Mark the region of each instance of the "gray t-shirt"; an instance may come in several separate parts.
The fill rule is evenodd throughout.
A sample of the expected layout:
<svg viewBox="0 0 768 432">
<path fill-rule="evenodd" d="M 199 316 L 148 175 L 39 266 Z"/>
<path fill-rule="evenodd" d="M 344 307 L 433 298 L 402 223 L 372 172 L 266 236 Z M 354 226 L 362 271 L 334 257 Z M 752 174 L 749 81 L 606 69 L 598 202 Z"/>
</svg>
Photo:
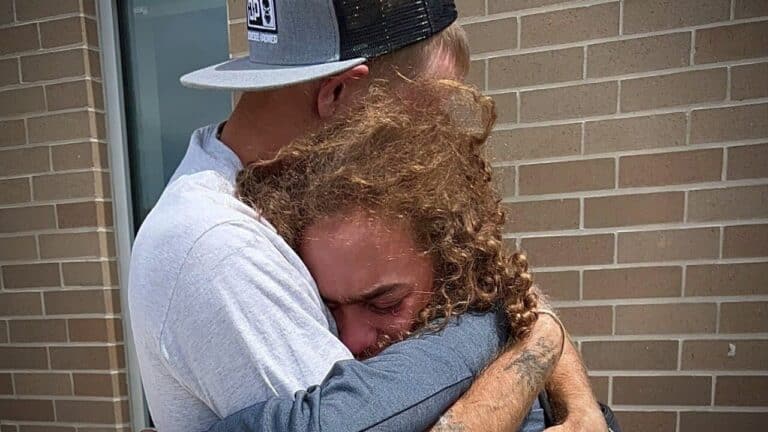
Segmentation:
<svg viewBox="0 0 768 432">
<path fill-rule="evenodd" d="M 162 432 L 207 430 L 217 419 L 274 396 L 288 396 L 299 390 L 321 382 L 335 362 L 353 357 L 336 336 L 332 318 L 323 304 L 311 275 L 298 256 L 256 212 L 235 198 L 235 177 L 242 166 L 237 156 L 216 137 L 217 125 L 199 129 L 193 134 L 188 151 L 155 207 L 143 223 L 134 244 L 128 287 L 128 303 L 141 371 L 151 414 Z"/>
</svg>

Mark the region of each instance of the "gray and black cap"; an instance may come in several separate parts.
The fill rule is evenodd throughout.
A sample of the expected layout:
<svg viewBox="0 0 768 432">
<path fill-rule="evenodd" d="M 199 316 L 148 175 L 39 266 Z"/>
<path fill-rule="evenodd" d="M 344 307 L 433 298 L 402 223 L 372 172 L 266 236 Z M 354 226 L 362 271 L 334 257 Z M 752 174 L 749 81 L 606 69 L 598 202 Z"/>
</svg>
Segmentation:
<svg viewBox="0 0 768 432">
<path fill-rule="evenodd" d="M 254 90 L 275 88 L 308 81 L 336 74 L 381 55 L 389 53 L 437 34 L 456 20 L 457 11 L 453 0 L 246 0 L 246 19 L 249 56 L 234 59 L 193 72 L 181 77 L 181 83 L 187 87 L 234 90 Z"/>
</svg>

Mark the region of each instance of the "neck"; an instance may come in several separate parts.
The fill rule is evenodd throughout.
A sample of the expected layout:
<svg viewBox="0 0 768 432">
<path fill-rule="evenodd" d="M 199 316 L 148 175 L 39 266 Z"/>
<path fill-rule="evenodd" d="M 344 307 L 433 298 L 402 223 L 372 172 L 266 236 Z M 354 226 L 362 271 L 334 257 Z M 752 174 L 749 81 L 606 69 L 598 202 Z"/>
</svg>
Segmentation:
<svg viewBox="0 0 768 432">
<path fill-rule="evenodd" d="M 294 94 L 285 94 L 293 91 L 289 89 L 280 89 L 280 90 L 243 94 L 240 100 L 224 126 L 221 135 L 221 141 L 226 145 L 231 148 L 245 166 L 252 163 L 270 159 L 282 148 L 298 137 L 309 132 L 316 122 L 307 97 L 298 97 Z"/>
</svg>

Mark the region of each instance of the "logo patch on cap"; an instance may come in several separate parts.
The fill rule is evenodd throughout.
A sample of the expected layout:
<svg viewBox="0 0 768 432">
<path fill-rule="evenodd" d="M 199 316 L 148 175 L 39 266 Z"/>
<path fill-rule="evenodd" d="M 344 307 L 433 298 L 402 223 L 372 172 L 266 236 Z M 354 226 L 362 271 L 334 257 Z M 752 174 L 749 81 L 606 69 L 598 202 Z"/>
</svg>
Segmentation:
<svg viewBox="0 0 768 432">
<path fill-rule="evenodd" d="M 277 26 L 276 9 L 275 4 L 276 0 L 247 0 L 246 11 L 248 35 L 248 39 L 252 41 L 271 43 L 277 43 L 277 35 L 278 31 Z"/>
</svg>

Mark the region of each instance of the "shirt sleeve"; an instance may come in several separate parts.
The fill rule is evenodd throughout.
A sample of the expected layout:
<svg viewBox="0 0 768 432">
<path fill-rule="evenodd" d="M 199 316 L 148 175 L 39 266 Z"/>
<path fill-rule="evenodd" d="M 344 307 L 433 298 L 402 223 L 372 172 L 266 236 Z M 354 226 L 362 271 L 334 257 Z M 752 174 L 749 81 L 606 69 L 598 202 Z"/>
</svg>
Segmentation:
<svg viewBox="0 0 768 432">
<path fill-rule="evenodd" d="M 488 313 L 483 315 L 467 314 L 451 322 L 440 332 L 423 334 L 393 345 L 376 357 L 365 362 L 350 360 L 338 362 L 321 385 L 297 392 L 293 398 L 274 398 L 247 408 L 213 425 L 209 432 L 302 431 L 363 431 L 426 430 L 469 388 L 473 379 L 493 358 L 506 341 L 506 324 L 502 313 Z"/>
<path fill-rule="evenodd" d="M 253 228 L 253 223 L 228 223 L 214 228 L 201 237 L 193 247 L 180 271 L 160 336 L 160 351 L 168 369 L 178 382 L 207 405 L 218 417 L 225 417 L 253 403 L 279 395 L 291 395 L 297 390 L 320 382 L 337 361 L 352 358 L 351 354 L 329 329 L 329 322 L 318 293 L 305 268 L 294 265 L 279 244 Z"/>
</svg>

